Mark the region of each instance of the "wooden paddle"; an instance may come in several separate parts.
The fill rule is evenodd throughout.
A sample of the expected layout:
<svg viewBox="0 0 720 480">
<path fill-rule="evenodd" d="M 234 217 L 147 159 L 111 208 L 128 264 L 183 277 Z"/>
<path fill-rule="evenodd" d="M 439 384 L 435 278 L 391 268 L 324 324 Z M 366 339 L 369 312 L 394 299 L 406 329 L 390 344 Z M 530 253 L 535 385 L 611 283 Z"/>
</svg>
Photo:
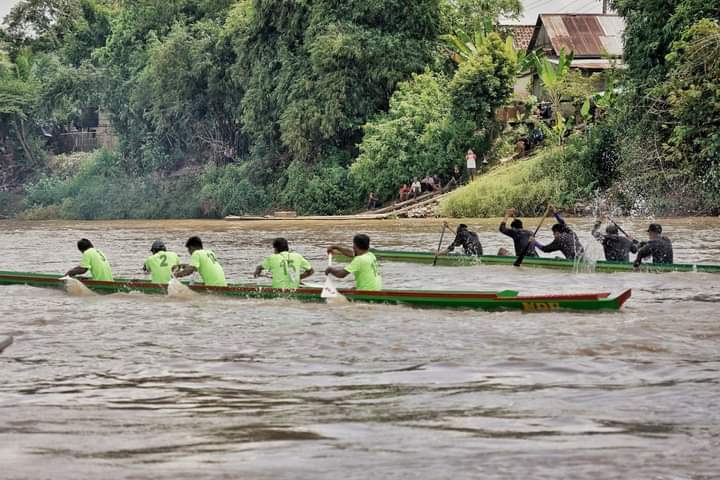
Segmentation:
<svg viewBox="0 0 720 480">
<path fill-rule="evenodd" d="M 443 223 L 441 231 L 440 241 L 439 241 L 435 256 L 434 255 L 433 266 L 436 266 L 437 261 L 442 244 L 446 227 L 445 223 Z"/>
<path fill-rule="evenodd" d="M 519 267 L 522 263 L 525 257 L 532 247 L 533 242 L 528 241 L 528 243 L 523 251 L 516 260 L 513 265 Z M 533 234 L 531 238 L 534 238 L 543 224 L 545 219 L 547 217 L 550 210 L 550 205 L 548 205 L 545 212 Z"/>
</svg>

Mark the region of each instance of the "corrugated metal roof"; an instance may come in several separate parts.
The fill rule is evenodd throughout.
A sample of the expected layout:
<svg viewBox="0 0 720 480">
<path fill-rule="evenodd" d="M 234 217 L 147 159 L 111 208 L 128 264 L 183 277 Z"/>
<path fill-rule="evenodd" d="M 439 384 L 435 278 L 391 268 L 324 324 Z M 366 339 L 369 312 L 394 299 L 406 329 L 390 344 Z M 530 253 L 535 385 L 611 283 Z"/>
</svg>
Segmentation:
<svg viewBox="0 0 720 480">
<path fill-rule="evenodd" d="M 615 15 L 587 14 L 540 14 L 536 26 L 545 29 L 553 49 L 557 55 L 563 48 L 566 52 L 573 51 L 576 58 L 601 58 L 605 56 L 622 57 L 622 37 L 625 26 L 623 18 Z M 529 48 L 533 49 L 540 28 L 536 28 Z"/>
</svg>

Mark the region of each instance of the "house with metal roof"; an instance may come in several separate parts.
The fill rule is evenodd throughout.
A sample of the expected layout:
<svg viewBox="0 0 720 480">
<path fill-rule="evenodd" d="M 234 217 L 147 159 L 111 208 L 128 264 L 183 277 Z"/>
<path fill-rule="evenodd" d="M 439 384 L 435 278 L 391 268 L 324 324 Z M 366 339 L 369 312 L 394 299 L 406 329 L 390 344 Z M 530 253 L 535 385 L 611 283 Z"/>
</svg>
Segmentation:
<svg viewBox="0 0 720 480">
<path fill-rule="evenodd" d="M 528 52 L 535 52 L 542 53 L 551 61 L 558 58 L 560 51 L 574 52 L 574 60 L 571 67 L 589 71 L 599 71 L 617 67 L 622 62 L 623 48 L 623 43 L 622 39 L 625 27 L 624 19 L 618 15 L 600 14 L 539 14 L 532 37 L 527 48 Z"/>
<path fill-rule="evenodd" d="M 539 14 L 531 39 L 527 46 L 527 53 L 535 52 L 544 55 L 551 63 L 556 63 L 561 50 L 574 53 L 574 59 L 570 67 L 578 70 L 587 75 L 613 68 L 624 68 L 623 59 L 623 36 L 625 25 L 623 17 L 610 14 Z M 541 97 L 541 87 L 534 77 L 532 91 L 536 96 Z"/>
</svg>

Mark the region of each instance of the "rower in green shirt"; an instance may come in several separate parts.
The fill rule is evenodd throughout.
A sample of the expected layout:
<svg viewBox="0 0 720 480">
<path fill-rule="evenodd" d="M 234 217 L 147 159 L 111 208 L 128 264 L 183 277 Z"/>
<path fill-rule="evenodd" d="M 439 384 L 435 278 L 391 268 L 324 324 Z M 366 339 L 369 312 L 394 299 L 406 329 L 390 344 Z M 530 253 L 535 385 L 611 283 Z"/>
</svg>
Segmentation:
<svg viewBox="0 0 720 480">
<path fill-rule="evenodd" d="M 378 263 L 376 258 L 373 253 L 369 252 L 370 244 L 370 237 L 364 234 L 359 234 L 354 236 L 352 250 L 347 248 L 335 245 L 331 246 L 327 249 L 328 254 L 340 254 L 352 258 L 351 263 L 346 267 L 328 267 L 325 271 L 326 275 L 332 275 L 338 278 L 343 278 L 352 273 L 354 276 L 357 290 L 372 291 L 377 291 L 382 289 L 382 280 Z"/>
<path fill-rule="evenodd" d="M 162 241 L 156 240 L 152 245 L 150 251 L 154 254 L 147 258 L 143 266 L 143 270 L 150 273 L 152 282 L 159 284 L 165 284 L 169 283 L 172 277 L 172 269 L 180 264 L 179 256 L 175 253 L 166 251 L 166 247 Z"/>
<path fill-rule="evenodd" d="M 274 254 L 266 258 L 261 265 L 258 265 L 254 273 L 255 278 L 259 276 L 263 270 L 269 270 L 272 275 L 272 287 L 280 289 L 295 289 L 299 287 L 302 280 L 312 275 L 315 272 L 309 262 L 299 254 L 295 252 L 289 252 L 289 248 L 288 241 L 284 238 L 276 238 L 273 242 Z"/>
<path fill-rule="evenodd" d="M 77 242 L 77 246 L 82 254 L 80 265 L 68 271 L 65 276 L 73 277 L 84 274 L 89 271 L 93 280 L 102 281 L 113 281 L 112 271 L 108 261 L 103 253 L 95 248 L 90 240 L 83 238 Z"/>
<path fill-rule="evenodd" d="M 175 277 L 181 277 L 188 276 L 198 271 L 206 286 L 227 286 L 225 279 L 224 272 L 213 251 L 203 249 L 203 243 L 199 237 L 193 236 L 186 241 L 186 246 L 191 256 L 190 264 L 183 264 L 176 267 Z"/>
</svg>

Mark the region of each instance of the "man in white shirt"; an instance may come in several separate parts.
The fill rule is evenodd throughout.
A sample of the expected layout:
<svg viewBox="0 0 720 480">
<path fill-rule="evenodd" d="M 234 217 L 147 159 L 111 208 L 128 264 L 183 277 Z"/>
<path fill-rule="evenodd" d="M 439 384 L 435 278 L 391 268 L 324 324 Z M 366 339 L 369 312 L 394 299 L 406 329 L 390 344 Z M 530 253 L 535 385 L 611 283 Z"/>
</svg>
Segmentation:
<svg viewBox="0 0 720 480">
<path fill-rule="evenodd" d="M 411 196 L 416 197 L 421 194 L 422 190 L 422 187 L 420 182 L 417 178 L 413 178 L 413 182 L 411 185 Z"/>
</svg>

